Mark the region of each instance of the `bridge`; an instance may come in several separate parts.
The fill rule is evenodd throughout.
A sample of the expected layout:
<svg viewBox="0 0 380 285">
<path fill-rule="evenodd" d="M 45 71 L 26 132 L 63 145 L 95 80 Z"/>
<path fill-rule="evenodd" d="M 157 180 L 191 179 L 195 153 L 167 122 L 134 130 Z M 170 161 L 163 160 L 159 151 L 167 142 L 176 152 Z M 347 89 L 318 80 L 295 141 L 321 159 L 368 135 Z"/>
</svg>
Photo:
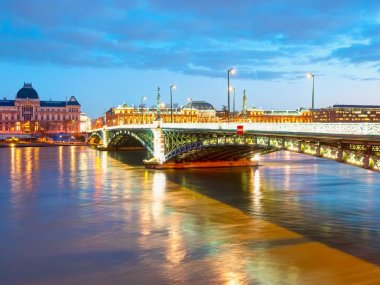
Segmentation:
<svg viewBox="0 0 380 285">
<path fill-rule="evenodd" d="M 189 166 L 214 166 L 251 165 L 255 163 L 255 158 L 260 154 L 281 150 L 286 150 L 338 161 L 376 171 L 380 171 L 380 124 L 376 123 L 250 123 L 208 123 L 194 124 L 188 123 L 182 124 L 162 123 L 157 120 L 154 124 L 138 125 L 121 125 L 93 130 L 89 132 L 89 143 L 105 150 L 117 150 L 123 148 L 145 147 L 149 154 L 149 158 L 144 161 L 147 167 L 157 168 Z M 237 134 L 238 125 L 245 130 Z"/>
</svg>

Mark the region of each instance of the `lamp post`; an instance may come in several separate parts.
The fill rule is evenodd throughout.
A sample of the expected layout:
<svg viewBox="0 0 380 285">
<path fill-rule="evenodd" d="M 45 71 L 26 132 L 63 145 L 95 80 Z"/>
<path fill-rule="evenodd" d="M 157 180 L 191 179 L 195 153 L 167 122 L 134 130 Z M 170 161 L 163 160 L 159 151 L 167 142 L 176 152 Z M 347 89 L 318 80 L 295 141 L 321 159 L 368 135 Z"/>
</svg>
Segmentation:
<svg viewBox="0 0 380 285">
<path fill-rule="evenodd" d="M 311 80 L 312 80 L 312 123 L 314 120 L 314 76 L 315 78 L 314 74 L 313 74 L 310 72 L 309 71 L 306 75 L 307 78 Z"/>
<path fill-rule="evenodd" d="M 189 98 L 187 99 L 189 103 L 190 101 L 191 115 L 191 124 L 192 122 L 192 98 Z"/>
<path fill-rule="evenodd" d="M 232 75 L 236 73 L 236 70 L 234 68 L 230 68 L 227 73 L 228 77 L 228 107 L 227 118 L 229 123 L 230 113 L 230 74 L 232 74 Z"/>
<path fill-rule="evenodd" d="M 160 107 L 161 104 L 160 99 L 160 87 L 158 87 L 157 90 L 157 121 L 160 121 L 161 120 Z"/>
<path fill-rule="evenodd" d="M 141 102 L 142 116 L 142 123 L 144 123 L 144 103 L 142 102 L 148 98 L 146 96 L 142 96 L 141 98 Z"/>
<path fill-rule="evenodd" d="M 172 98 L 172 90 L 175 89 L 176 89 L 176 85 L 174 84 L 173 83 L 170 87 L 170 97 L 171 113 L 171 123 L 173 123 L 173 113 Z"/>
<path fill-rule="evenodd" d="M 235 115 L 235 87 L 231 87 L 233 88 L 233 116 L 232 116 L 234 119 Z"/>
</svg>

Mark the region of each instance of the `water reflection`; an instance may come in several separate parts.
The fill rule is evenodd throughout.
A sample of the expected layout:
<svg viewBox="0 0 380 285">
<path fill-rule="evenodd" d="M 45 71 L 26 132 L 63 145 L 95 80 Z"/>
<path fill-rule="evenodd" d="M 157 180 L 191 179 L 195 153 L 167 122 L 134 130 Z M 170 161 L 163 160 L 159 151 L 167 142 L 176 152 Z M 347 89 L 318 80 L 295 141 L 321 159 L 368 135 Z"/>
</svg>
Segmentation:
<svg viewBox="0 0 380 285">
<path fill-rule="evenodd" d="M 262 199 L 261 187 L 260 176 L 260 171 L 257 167 L 257 169 L 252 168 L 251 173 L 255 173 L 253 175 L 253 179 L 250 180 L 253 181 L 253 189 L 251 189 L 252 195 L 252 201 L 253 211 L 259 215 L 261 215 L 262 203 L 261 199 Z"/>
<path fill-rule="evenodd" d="M 2 215 L 0 222 L 0 269 L 0 280 L 5 284 L 120 284 L 131 283 L 154 284 L 288 284 L 342 284 L 357 283 L 361 280 L 380 283 L 380 272 L 377 266 L 351 256 L 333 247 L 377 263 L 379 248 L 379 176 L 340 164 L 281 153 L 261 156 L 261 168 L 206 169 L 175 171 L 156 171 L 143 169 L 134 160 L 145 155 L 127 152 L 117 155 L 79 147 L 32 149 L 0 149 L 0 178 L 3 183 L 0 193 L 0 208 Z"/>
</svg>

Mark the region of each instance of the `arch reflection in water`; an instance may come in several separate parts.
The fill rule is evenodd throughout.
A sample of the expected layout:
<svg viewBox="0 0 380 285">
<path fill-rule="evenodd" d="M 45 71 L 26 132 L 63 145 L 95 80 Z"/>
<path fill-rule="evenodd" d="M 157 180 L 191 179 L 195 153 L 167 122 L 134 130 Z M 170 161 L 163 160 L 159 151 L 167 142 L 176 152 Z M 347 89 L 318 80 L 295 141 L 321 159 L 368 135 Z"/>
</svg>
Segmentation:
<svg viewBox="0 0 380 285">
<path fill-rule="evenodd" d="M 158 217 L 162 214 L 163 208 L 163 200 L 165 195 L 166 183 L 166 177 L 164 172 L 154 172 L 153 177 L 153 195 L 152 212 L 153 218 L 160 218 Z"/>
<path fill-rule="evenodd" d="M 252 169 L 251 171 L 251 175 L 253 172 L 253 179 L 250 180 L 253 182 L 253 189 L 251 189 L 252 204 L 253 208 L 252 210 L 256 213 L 260 215 L 262 211 L 262 203 L 261 199 L 262 199 L 260 175 L 260 171 L 257 167 L 257 169 Z"/>
</svg>

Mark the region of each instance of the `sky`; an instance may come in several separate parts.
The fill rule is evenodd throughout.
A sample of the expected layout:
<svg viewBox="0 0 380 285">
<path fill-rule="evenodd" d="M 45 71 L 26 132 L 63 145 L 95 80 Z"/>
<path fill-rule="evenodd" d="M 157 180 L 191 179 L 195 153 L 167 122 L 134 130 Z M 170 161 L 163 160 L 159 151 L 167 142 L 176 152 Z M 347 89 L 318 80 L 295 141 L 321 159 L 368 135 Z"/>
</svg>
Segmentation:
<svg viewBox="0 0 380 285">
<path fill-rule="evenodd" d="M 231 78 L 230 84 L 235 87 L 236 110 L 241 110 L 243 90 L 247 90 L 248 106 L 279 110 L 311 107 L 312 82 L 305 77 L 305 73 L 312 72 L 315 76 L 315 107 L 326 107 L 335 104 L 380 104 L 380 1 L 369 0 L 283 0 L 224 0 L 214 1 L 194 0 L 190 1 L 156 0 L 127 1 L 123 0 L 57 0 L 53 1 L 37 0 L 0 0 L 0 68 L 1 98 L 13 99 L 24 82 L 31 82 L 42 100 L 62 100 L 74 95 L 82 105 L 82 110 L 94 118 L 102 115 L 106 109 L 120 104 L 139 105 L 143 96 L 147 97 L 145 104 L 152 106 L 156 103 L 157 87 L 161 87 L 161 101 L 170 104 L 170 84 L 176 84 L 177 89 L 173 91 L 173 103 L 184 105 L 187 99 L 209 101 L 217 110 L 227 103 L 227 70 L 233 66 L 237 72 Z"/>
</svg>

